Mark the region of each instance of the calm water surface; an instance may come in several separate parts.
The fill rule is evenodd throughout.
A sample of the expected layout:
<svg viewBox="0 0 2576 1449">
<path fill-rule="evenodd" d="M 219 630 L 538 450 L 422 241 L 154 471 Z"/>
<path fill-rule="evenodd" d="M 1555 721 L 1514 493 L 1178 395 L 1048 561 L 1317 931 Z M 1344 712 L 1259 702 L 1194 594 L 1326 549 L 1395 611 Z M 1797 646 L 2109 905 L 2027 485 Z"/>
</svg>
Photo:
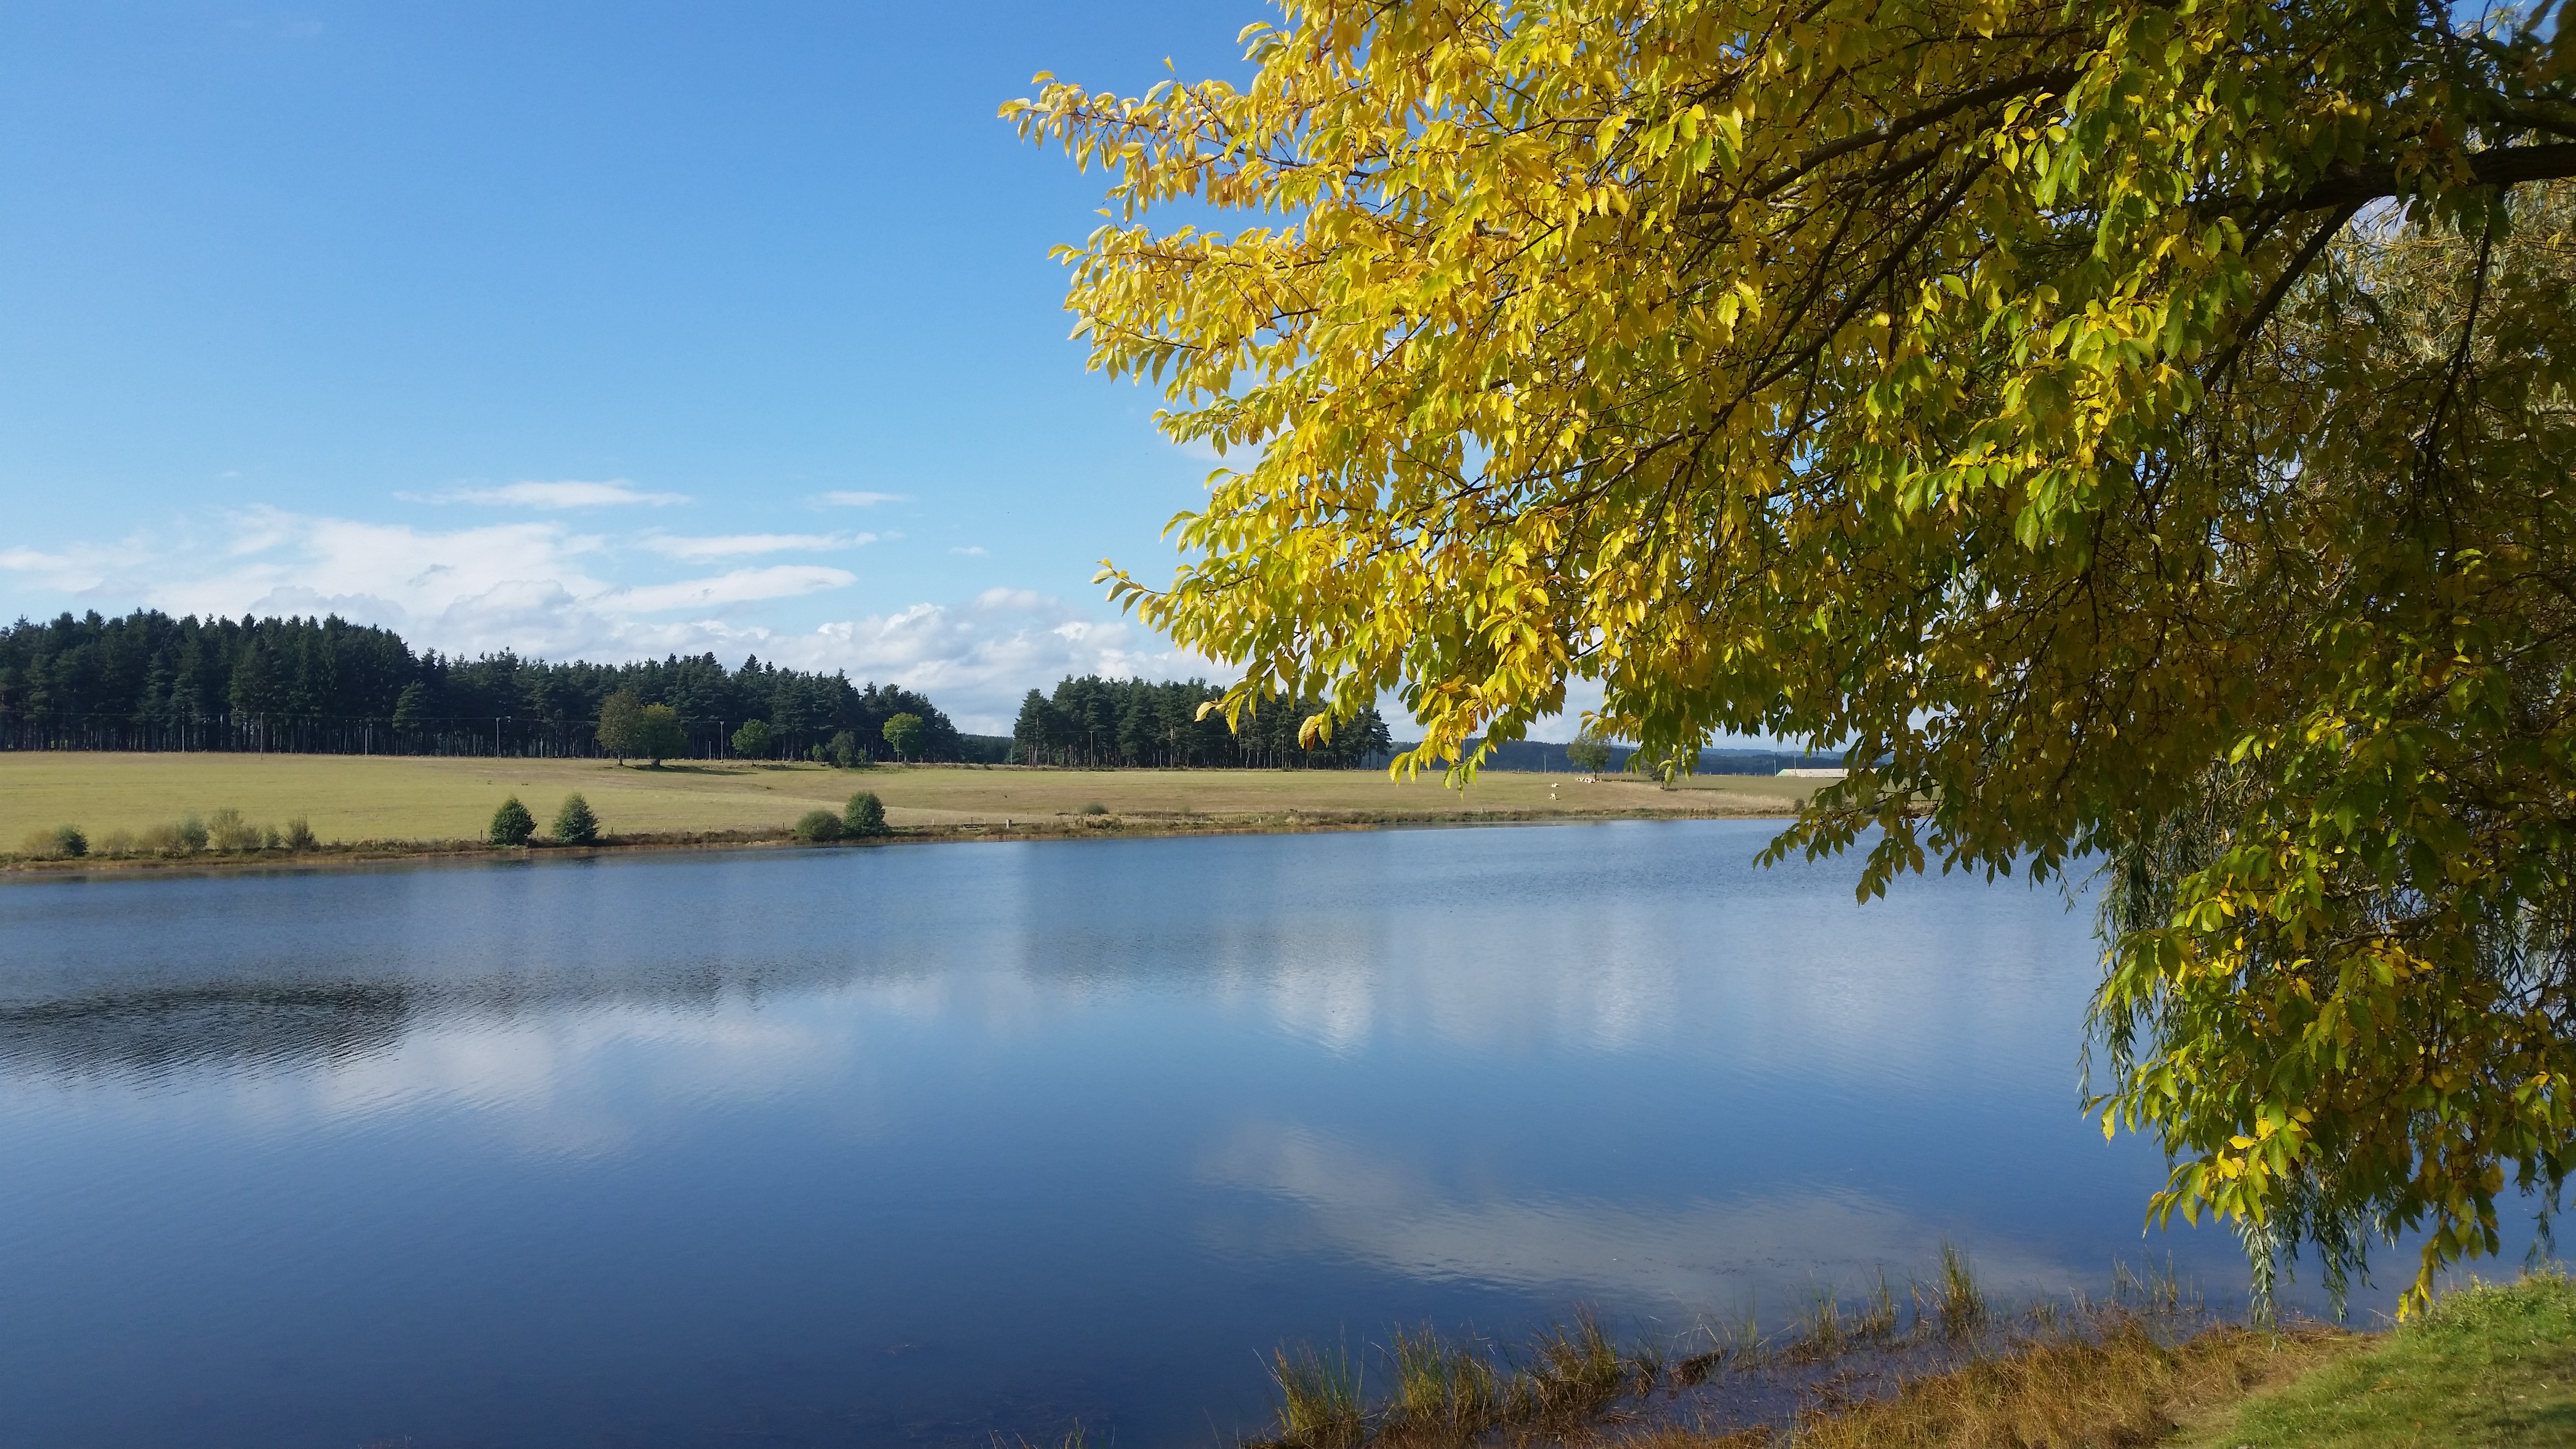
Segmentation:
<svg viewBox="0 0 2576 1449">
<path fill-rule="evenodd" d="M 1284 1338 L 1366 1343 L 1422 1319 L 1512 1336 L 1585 1303 L 1641 1335 L 1752 1307 L 1777 1322 L 1812 1283 L 1921 1268 L 1946 1235 L 2002 1287 L 2101 1289 L 2113 1258 L 2175 1257 L 2220 1298 L 2244 1282 L 2224 1233 L 2140 1234 L 2161 1161 L 2139 1142 L 2108 1143 L 2076 1112 L 2078 1025 L 2094 972 L 2089 912 L 2053 890 L 1933 878 L 1856 907 L 1851 864 L 1752 869 L 1770 824 L 1700 822 L 635 858 L 486 867 L 33 883 L 0 888 L 0 1444 L 15 1446 L 883 1445 L 965 1443 L 1086 1423 L 1130 1447 L 1209 1442 L 1264 1415 L 1262 1351 Z"/>
</svg>

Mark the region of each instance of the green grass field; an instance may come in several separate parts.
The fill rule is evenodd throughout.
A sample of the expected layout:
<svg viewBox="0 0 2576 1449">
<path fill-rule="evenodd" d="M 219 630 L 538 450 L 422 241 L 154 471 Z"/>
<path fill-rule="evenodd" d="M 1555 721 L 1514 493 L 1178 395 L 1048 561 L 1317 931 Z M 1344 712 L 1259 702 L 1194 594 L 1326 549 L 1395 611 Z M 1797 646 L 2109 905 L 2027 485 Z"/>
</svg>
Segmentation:
<svg viewBox="0 0 2576 1449">
<path fill-rule="evenodd" d="M 1043 823 L 1081 817 L 1089 805 L 1140 823 L 1249 823 L 1305 811 L 1320 817 L 1450 818 L 1479 815 L 1784 814 L 1818 782 L 1735 776 L 1701 777 L 1673 789 L 1616 777 L 1588 785 L 1566 776 L 1490 772 L 1462 793 L 1431 779 L 1397 783 L 1380 771 L 1080 771 L 1002 767 L 885 767 L 845 772 L 818 765 L 676 762 L 657 770 L 598 761 L 287 755 L 0 752 L 0 852 L 14 850 L 30 832 L 75 824 L 94 841 L 230 806 L 255 823 L 279 824 L 301 815 L 322 841 L 479 839 L 504 797 L 517 794 L 543 825 L 568 793 L 581 792 L 612 834 L 761 831 L 782 828 L 810 809 L 837 809 L 860 788 L 878 792 L 897 828 Z"/>
<path fill-rule="evenodd" d="M 2426 1315 L 2274 1391 L 2252 1397 L 2174 1441 L 2198 1449 L 2228 1449 L 2240 1445 L 2283 1446 L 2287 1449 L 2408 1449 L 2412 1446 L 2506 1449 L 2576 1444 L 2576 1284 L 2551 1271 L 2508 1284 L 2475 1284 L 2443 1294 Z"/>
</svg>

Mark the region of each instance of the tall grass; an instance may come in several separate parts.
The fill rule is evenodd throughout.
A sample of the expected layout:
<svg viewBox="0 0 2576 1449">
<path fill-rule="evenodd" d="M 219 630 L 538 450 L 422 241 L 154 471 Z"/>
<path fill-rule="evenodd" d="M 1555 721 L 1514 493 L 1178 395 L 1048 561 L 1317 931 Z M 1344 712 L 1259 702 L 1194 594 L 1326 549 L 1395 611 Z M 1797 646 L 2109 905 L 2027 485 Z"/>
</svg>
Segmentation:
<svg viewBox="0 0 2576 1449">
<path fill-rule="evenodd" d="M 1298 1449 L 1351 1449 L 1362 1441 L 1365 1429 L 1361 1370 L 1343 1349 L 1328 1354 L 1309 1346 L 1293 1353 L 1283 1348 L 1273 1353 L 1273 1377 L 1281 1396 L 1279 1416 L 1282 1443 Z"/>
<path fill-rule="evenodd" d="M 1990 1316 L 1987 1302 L 1966 1254 L 1953 1243 L 1945 1239 L 1940 1244 L 1939 1280 L 1933 1285 L 1934 1305 L 1941 1332 L 1946 1338 L 1959 1339 L 1970 1337 L 1987 1325 Z"/>
<path fill-rule="evenodd" d="M 1487 1356 L 1471 1345 L 1451 1343 L 1427 1324 L 1417 1332 L 1396 1332 L 1390 1350 L 1394 1370 L 1395 1398 L 1387 1408 L 1381 1437 L 1398 1437 L 1417 1442 L 1463 1441 L 1501 1422 L 1508 1410 L 1507 1379 Z"/>
<path fill-rule="evenodd" d="M 1658 1391 L 1683 1392 L 1724 1372 L 1748 1374 L 1778 1365 L 1841 1408 L 1849 1407 L 1849 1386 L 1903 1375 L 1938 1387 L 1903 1390 L 1902 1410 L 1869 1408 L 1875 1428 L 1824 1430 L 1814 1414 L 1802 1415 L 1791 1441 L 1798 1445 L 2138 1444 L 2169 1406 L 2203 1398 L 2222 1381 L 2275 1371 L 2241 1330 L 2210 1330 L 2175 1347 L 2161 1315 L 2198 1312 L 2198 1302 L 2172 1268 L 2144 1274 L 2115 1262 L 2110 1304 L 2038 1302 L 2007 1312 L 1990 1297 L 1965 1250 L 1944 1240 L 1928 1279 L 1909 1280 L 1910 1325 L 1889 1274 L 1881 1267 L 1852 1295 L 1813 1282 L 1789 1326 L 1766 1337 L 1751 1306 L 1735 1319 L 1703 1323 L 1669 1351 L 1619 1346 L 1596 1313 L 1582 1311 L 1507 1354 L 1477 1340 L 1450 1340 L 1430 1326 L 1396 1332 L 1380 1353 L 1391 1373 L 1392 1394 L 1373 1405 L 1362 1392 L 1361 1365 L 1347 1353 L 1281 1348 L 1271 1360 L 1279 1393 L 1277 1449 L 1464 1449 L 1481 1444 L 1596 1443 L 1601 1424 L 1666 1417 L 1647 1406 Z M 1771 1431 L 1756 1426 L 1719 1439 L 1666 1428 L 1616 1443 L 1709 1446 L 1764 1443 Z M 2082 1423 L 2108 1427 L 2067 1437 L 2063 1431 Z M 1881 1354 L 1875 1365 L 1851 1361 L 1864 1352 Z"/>
</svg>

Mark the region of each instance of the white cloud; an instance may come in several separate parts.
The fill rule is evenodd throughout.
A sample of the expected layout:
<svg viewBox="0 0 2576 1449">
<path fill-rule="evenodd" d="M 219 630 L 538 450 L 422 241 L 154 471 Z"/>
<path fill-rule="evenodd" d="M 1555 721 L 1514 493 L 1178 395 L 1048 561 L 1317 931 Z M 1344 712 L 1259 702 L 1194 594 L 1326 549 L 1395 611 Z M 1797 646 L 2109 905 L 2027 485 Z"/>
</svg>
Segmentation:
<svg viewBox="0 0 2576 1449">
<path fill-rule="evenodd" d="M 414 647 L 470 656 L 505 649 L 534 657 L 608 661 L 711 652 L 730 661 L 747 652 L 784 664 L 921 689 L 968 731 L 1006 734 L 1022 693 L 1073 673 L 1170 678 L 1221 672 L 1135 627 L 1028 589 L 990 588 L 965 603 L 920 602 L 898 611 L 841 619 L 800 630 L 775 622 L 780 601 L 822 594 L 857 582 L 849 571 L 812 564 L 781 564 L 666 582 L 619 577 L 611 570 L 636 554 L 719 558 L 756 552 L 749 540 L 802 548 L 808 535 L 746 535 L 739 539 L 617 538 L 537 518 L 441 531 L 260 508 L 175 519 L 115 542 L 0 549 L 0 576 L 29 593 L 69 596 L 112 611 L 140 605 L 199 615 L 333 614 L 398 630 Z M 840 535 L 854 548 L 870 535 Z M 817 604 L 794 606 L 811 619 Z"/>
<path fill-rule="evenodd" d="M 702 608 L 790 597 L 845 586 L 856 581 L 856 576 L 844 570 L 814 565 L 778 565 L 762 568 L 737 570 L 717 577 L 624 589 L 607 596 L 603 603 L 622 612 L 658 612 L 686 608 Z"/>
<path fill-rule="evenodd" d="M 0 550 L 0 569 L 30 576 L 30 581 L 49 591 L 91 600 L 134 594 L 148 586 L 149 566 L 159 550 L 151 536 L 139 533 L 112 544 L 75 543 L 51 552 L 23 546 Z"/>
<path fill-rule="evenodd" d="M 641 539 L 642 547 L 669 557 L 685 559 L 724 557 L 794 551 L 833 551 L 859 547 L 876 541 L 877 535 L 870 533 L 835 533 L 831 534 L 749 534 L 699 537 L 656 535 Z"/>
<path fill-rule="evenodd" d="M 641 491 L 626 479 L 603 481 L 526 481 L 495 488 L 454 490 L 436 495 L 397 495 L 422 501 L 524 507 L 555 510 L 641 504 L 662 506 L 690 502 L 686 494 Z"/>
<path fill-rule="evenodd" d="M 982 545 L 970 545 L 972 546 L 953 547 L 949 550 L 950 554 L 972 557 L 986 557 L 987 550 Z"/>
<path fill-rule="evenodd" d="M 832 491 L 818 495 L 815 501 L 827 505 L 865 508 L 891 502 L 909 501 L 909 495 L 868 491 Z"/>
</svg>

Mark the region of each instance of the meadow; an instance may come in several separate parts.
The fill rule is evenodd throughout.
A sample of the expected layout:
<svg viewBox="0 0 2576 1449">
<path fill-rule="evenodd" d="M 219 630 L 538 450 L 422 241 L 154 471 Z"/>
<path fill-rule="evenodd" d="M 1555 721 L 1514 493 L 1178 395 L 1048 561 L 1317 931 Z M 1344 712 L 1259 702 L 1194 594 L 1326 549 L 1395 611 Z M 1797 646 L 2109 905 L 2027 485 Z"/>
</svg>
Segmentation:
<svg viewBox="0 0 2576 1449">
<path fill-rule="evenodd" d="M 1461 791 L 1430 778 L 1397 782 L 1381 771 L 1130 770 L 1096 771 L 1001 766 L 889 766 L 844 771 L 821 765 L 690 761 L 655 768 L 584 759 L 144 753 L 0 752 L 0 852 L 32 833 L 74 824 L 93 842 L 229 807 L 256 825 L 303 819 L 320 842 L 480 840 L 501 800 L 515 794 L 544 823 L 567 794 L 582 793 L 613 837 L 777 833 L 810 809 L 839 810 L 855 790 L 875 791 L 898 831 L 1065 826 L 1111 819 L 1131 828 L 1252 828 L 1341 823 L 1430 823 L 1530 817 L 1785 815 L 1819 782 L 1752 776 L 1700 776 L 1669 788 L 1641 779 L 1491 772 Z"/>
</svg>

